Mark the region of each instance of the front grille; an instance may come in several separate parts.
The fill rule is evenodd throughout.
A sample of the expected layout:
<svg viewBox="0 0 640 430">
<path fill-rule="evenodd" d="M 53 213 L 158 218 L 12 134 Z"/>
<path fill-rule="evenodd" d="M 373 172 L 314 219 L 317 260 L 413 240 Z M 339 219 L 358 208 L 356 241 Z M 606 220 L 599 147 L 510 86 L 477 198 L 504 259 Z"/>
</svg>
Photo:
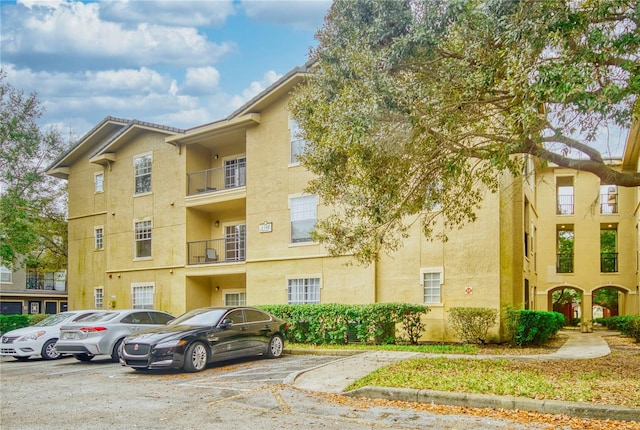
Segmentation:
<svg viewBox="0 0 640 430">
<path fill-rule="evenodd" d="M 131 367 L 146 367 L 148 366 L 148 362 L 145 360 L 125 360 L 126 365 L 130 366 Z"/>
<path fill-rule="evenodd" d="M 3 336 L 2 339 L 2 343 L 9 344 L 13 343 L 19 336 Z"/>
<path fill-rule="evenodd" d="M 148 355 L 150 349 L 150 345 L 146 344 L 142 344 L 130 343 L 129 344 L 125 344 L 124 349 L 127 354 L 136 356 L 137 355 Z"/>
<path fill-rule="evenodd" d="M 16 352 L 16 350 L 11 348 L 2 348 L 1 350 L 0 348 L 0 353 L 5 354 L 15 354 Z"/>
</svg>

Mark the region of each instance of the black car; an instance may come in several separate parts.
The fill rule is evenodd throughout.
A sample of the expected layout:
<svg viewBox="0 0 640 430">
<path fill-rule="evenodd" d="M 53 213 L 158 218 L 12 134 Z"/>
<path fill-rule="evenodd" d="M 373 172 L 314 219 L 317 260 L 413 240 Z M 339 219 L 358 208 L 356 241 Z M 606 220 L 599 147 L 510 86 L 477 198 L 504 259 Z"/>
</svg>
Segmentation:
<svg viewBox="0 0 640 430">
<path fill-rule="evenodd" d="M 151 369 L 183 369 L 188 372 L 198 372 L 204 370 L 208 363 L 242 357 L 263 355 L 269 358 L 278 358 L 283 354 L 284 344 L 284 331 L 287 326 L 286 322 L 258 309 L 247 307 L 210 307 L 191 310 L 164 326 L 139 332 L 124 339 L 120 351 L 120 363 L 138 370 Z"/>
</svg>

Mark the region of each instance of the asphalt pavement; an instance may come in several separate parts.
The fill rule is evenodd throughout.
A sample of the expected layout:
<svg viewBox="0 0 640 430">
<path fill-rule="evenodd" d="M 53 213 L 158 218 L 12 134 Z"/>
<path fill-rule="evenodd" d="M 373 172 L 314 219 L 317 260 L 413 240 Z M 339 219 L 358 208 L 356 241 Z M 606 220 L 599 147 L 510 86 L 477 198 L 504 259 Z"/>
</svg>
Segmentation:
<svg viewBox="0 0 640 430">
<path fill-rule="evenodd" d="M 432 354 L 396 351 L 345 352 L 345 357 L 320 366 L 290 375 L 285 382 L 303 390 L 331 393 L 340 393 L 348 396 L 453 405 L 469 407 L 524 410 L 543 413 L 558 414 L 587 418 L 634 421 L 640 421 L 640 409 L 605 405 L 596 405 L 584 402 L 571 402 L 547 400 L 537 400 L 519 397 L 407 389 L 378 387 L 365 387 L 350 391 L 345 391 L 349 384 L 367 375 L 380 367 L 399 361 L 417 357 L 434 357 L 492 359 L 549 360 L 590 359 L 609 355 L 611 351 L 603 336 L 619 333 L 603 331 L 591 333 L 582 333 L 571 331 L 562 331 L 569 337 L 564 345 L 552 354 L 524 355 L 513 356 L 445 354 Z M 291 353 L 311 353 L 306 351 L 287 351 Z"/>
</svg>

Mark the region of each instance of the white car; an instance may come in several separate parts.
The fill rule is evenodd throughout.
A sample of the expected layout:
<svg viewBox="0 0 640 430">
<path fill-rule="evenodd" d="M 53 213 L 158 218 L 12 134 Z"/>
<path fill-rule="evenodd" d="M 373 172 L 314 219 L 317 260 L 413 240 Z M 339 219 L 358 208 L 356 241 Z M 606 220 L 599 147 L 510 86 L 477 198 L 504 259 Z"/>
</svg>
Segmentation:
<svg viewBox="0 0 640 430">
<path fill-rule="evenodd" d="M 60 333 L 60 327 L 64 324 L 68 324 L 80 321 L 84 318 L 96 312 L 97 311 L 68 311 L 52 315 L 32 326 L 20 328 L 8 332 L 2 335 L 0 341 L 0 356 L 11 356 L 19 360 L 27 360 L 32 356 L 40 356 L 46 360 L 51 360 L 60 358 L 60 353 L 54 348 Z"/>
</svg>

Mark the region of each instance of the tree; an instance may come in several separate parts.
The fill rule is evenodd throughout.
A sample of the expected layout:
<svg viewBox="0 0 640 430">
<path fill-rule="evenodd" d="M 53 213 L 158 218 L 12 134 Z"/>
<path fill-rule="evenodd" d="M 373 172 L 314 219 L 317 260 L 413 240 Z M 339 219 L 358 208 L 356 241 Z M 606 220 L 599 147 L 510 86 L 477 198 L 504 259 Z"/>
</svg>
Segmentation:
<svg viewBox="0 0 640 430">
<path fill-rule="evenodd" d="M 412 219 L 425 210 L 442 217 L 448 230 L 474 220 L 486 190 L 496 192 L 500 173 L 521 174 L 527 156 L 597 175 L 603 183 L 624 186 L 640 186 L 640 173 L 613 170 L 593 144 L 599 128 L 611 125 L 627 127 L 640 116 L 640 105 L 635 102 L 640 91 L 639 32 L 640 7 L 636 0 L 392 0 L 335 0 L 317 36 L 318 46 L 310 52 L 315 64 L 306 81 L 294 92 L 290 108 L 308 144 L 300 161 L 316 175 L 307 189 L 338 209 L 334 215 L 317 223 L 316 239 L 325 242 L 333 254 L 352 252 L 362 263 L 376 259 L 381 249 L 393 250 L 399 246 Z M 425 235 L 432 236 L 436 215 L 420 218 Z"/>
<path fill-rule="evenodd" d="M 66 190 L 45 174 L 46 167 L 65 148 L 59 133 L 55 130 L 41 131 L 36 121 L 42 116 L 42 109 L 35 93 L 27 96 L 5 81 L 6 75 L 0 71 L 0 264 L 15 268 L 25 266 L 54 271 L 66 266 L 67 252 Z"/>
</svg>

